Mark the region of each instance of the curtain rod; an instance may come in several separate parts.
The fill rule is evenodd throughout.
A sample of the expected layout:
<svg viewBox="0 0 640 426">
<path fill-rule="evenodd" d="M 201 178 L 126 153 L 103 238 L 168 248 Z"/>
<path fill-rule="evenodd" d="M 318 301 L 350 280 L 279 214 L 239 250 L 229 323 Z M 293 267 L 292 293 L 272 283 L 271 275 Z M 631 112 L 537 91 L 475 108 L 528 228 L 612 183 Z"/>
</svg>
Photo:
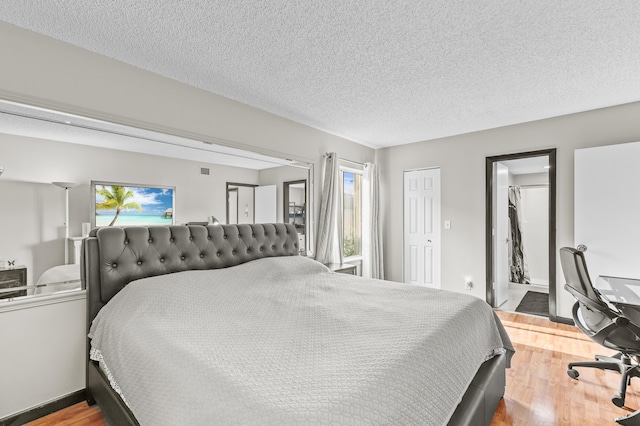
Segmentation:
<svg viewBox="0 0 640 426">
<path fill-rule="evenodd" d="M 352 160 L 345 159 L 340 157 L 338 157 L 339 160 L 359 166 L 366 167 L 366 163 L 357 162 Z M 328 157 L 330 153 L 326 153 L 322 156 L 324 157 Z"/>
<path fill-rule="evenodd" d="M 532 187 L 547 187 L 549 186 L 548 182 L 547 184 L 539 184 L 521 185 L 510 185 L 510 187 L 517 187 L 521 188 Z"/>
</svg>

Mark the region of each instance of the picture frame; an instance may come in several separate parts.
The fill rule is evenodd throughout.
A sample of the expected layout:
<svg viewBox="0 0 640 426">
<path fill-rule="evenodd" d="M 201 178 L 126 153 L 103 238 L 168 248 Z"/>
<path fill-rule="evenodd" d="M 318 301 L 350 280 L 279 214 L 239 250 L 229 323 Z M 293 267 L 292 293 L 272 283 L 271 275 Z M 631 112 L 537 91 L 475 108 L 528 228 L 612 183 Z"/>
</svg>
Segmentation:
<svg viewBox="0 0 640 426">
<path fill-rule="evenodd" d="M 116 226 L 121 227 L 132 226 L 175 225 L 175 202 L 176 190 L 174 186 L 153 185 L 118 182 L 91 181 L 91 228 L 96 228 L 108 226 Z"/>
</svg>

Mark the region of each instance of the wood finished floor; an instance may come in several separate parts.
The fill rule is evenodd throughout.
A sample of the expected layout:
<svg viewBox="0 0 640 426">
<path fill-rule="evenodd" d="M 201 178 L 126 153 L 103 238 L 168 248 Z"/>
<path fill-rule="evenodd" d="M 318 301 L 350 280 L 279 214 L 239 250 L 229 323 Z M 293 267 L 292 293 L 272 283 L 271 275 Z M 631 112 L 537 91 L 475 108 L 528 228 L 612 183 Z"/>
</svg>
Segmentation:
<svg viewBox="0 0 640 426">
<path fill-rule="evenodd" d="M 506 392 L 493 419 L 492 426 L 516 425 L 520 426 L 591 425 L 595 426 L 616 425 L 614 419 L 640 408 L 640 380 L 635 378 L 627 392 L 626 408 L 620 408 L 613 405 L 610 398 L 618 390 L 620 374 L 613 372 L 608 372 L 587 368 L 581 368 L 579 380 L 570 379 L 566 373 L 567 363 L 572 361 L 591 360 L 594 354 L 608 355 L 612 353 L 587 339 L 576 327 L 551 322 L 545 318 L 507 312 L 497 311 L 498 315 L 505 326 L 516 349 L 511 368 L 507 370 L 507 381 Z M 79 403 L 28 424 L 32 426 L 65 425 L 80 425 L 101 426 L 105 424 L 98 409 Z"/>
</svg>

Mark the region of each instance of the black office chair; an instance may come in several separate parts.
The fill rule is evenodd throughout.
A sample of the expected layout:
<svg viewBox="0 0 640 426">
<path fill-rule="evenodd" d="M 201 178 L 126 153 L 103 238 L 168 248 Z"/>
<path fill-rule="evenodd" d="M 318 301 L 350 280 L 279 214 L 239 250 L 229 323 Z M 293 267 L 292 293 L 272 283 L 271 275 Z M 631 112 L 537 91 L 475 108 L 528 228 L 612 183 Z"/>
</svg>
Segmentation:
<svg viewBox="0 0 640 426">
<path fill-rule="evenodd" d="M 624 426 L 640 426 L 640 410 L 633 412 L 615 419 L 615 422 Z"/>
<path fill-rule="evenodd" d="M 578 379 L 579 373 L 573 367 L 588 367 L 606 370 L 619 371 L 622 375 L 619 393 L 612 396 L 612 402 L 619 407 L 625 406 L 626 389 L 632 377 L 640 377 L 639 359 L 640 351 L 640 328 L 614 308 L 610 307 L 602 298 L 600 294 L 593 286 L 589 276 L 583 253 L 570 247 L 562 247 L 560 251 L 560 259 L 566 282 L 564 288 L 577 299 L 572 311 L 575 324 L 587 336 L 599 344 L 618 353 L 610 357 L 598 355 L 594 356 L 596 361 L 569 363 L 567 374 L 574 379 Z"/>
</svg>

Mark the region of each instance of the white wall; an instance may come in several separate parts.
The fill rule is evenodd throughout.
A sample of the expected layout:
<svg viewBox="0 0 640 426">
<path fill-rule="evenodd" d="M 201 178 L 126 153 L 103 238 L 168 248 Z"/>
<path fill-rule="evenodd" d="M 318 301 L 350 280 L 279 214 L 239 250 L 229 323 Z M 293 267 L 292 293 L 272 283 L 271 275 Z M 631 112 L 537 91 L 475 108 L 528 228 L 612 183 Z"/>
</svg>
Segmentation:
<svg viewBox="0 0 640 426">
<path fill-rule="evenodd" d="M 388 279 L 400 281 L 402 277 L 402 170 L 426 167 L 442 167 L 442 220 L 451 220 L 451 229 L 442 231 L 442 288 L 472 294 L 484 300 L 485 293 L 485 157 L 557 147 L 557 186 L 556 247 L 573 246 L 574 225 L 573 214 L 573 154 L 575 149 L 640 140 L 640 103 L 634 103 L 609 108 L 440 139 L 377 150 L 376 157 L 381 166 L 381 203 L 383 207 L 385 272 Z M 564 281 L 558 259 L 556 279 L 558 312 L 561 317 L 570 318 L 573 299 L 563 288 Z M 464 290 L 464 279 L 469 275 L 477 285 L 470 291 Z"/>
<path fill-rule="evenodd" d="M 27 409 L 67 395 L 85 388 L 86 330 L 86 304 L 83 292 L 74 299 L 62 301 L 51 300 L 49 304 L 35 306 L 12 310 L 0 311 L 0 419 Z"/>
<path fill-rule="evenodd" d="M 290 203 L 294 203 L 294 205 L 303 205 L 305 201 L 304 202 L 305 199 L 304 188 L 302 188 L 290 187 L 289 190 L 290 194 L 289 195 L 289 201 Z"/>
<path fill-rule="evenodd" d="M 65 219 L 64 190 L 49 183 L 14 181 L 4 178 L 11 173 L 7 170 L 0 179 L 0 197 L 3 201 L 0 205 L 0 259 L 7 260 L 15 260 L 17 265 L 23 265 L 27 267 L 27 283 L 31 284 L 37 281 L 38 277 L 48 268 L 64 263 L 64 237 L 65 233 L 64 224 Z M 12 167 L 16 164 L 7 160 L 4 143 L 0 134 L 0 158 L 6 163 L 5 168 Z"/>
<path fill-rule="evenodd" d="M 510 185 L 543 185 L 549 183 L 549 172 L 543 173 L 528 173 L 524 174 L 512 175 L 512 180 L 510 180 Z"/>
</svg>

